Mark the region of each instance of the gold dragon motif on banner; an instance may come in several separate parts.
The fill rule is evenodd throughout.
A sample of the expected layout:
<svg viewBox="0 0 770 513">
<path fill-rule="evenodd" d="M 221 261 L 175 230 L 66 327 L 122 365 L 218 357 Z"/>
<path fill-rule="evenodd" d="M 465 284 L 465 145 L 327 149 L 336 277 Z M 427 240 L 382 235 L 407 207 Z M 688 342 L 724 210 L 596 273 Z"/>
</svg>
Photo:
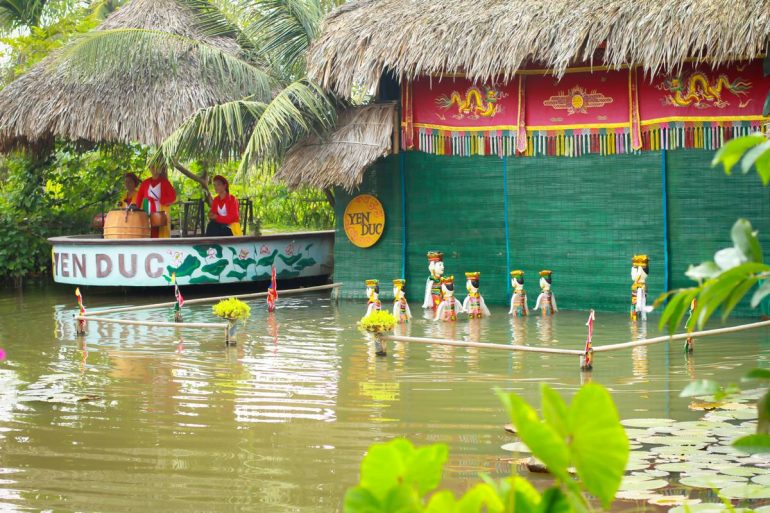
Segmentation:
<svg viewBox="0 0 770 513">
<path fill-rule="evenodd" d="M 669 93 L 661 100 L 664 105 L 671 105 L 677 107 L 692 107 L 703 109 L 714 107 L 722 109 L 729 106 L 730 102 L 722 98 L 722 94 L 725 90 L 736 96 L 739 101 L 738 108 L 744 108 L 750 103 L 751 99 L 744 101 L 743 98 L 752 87 L 752 83 L 739 77 L 732 82 L 723 74 L 719 75 L 713 83 L 704 72 L 695 72 L 686 78 L 681 74 L 666 79 L 655 87 Z"/>
<path fill-rule="evenodd" d="M 435 104 L 440 108 L 444 110 L 450 110 L 454 104 L 457 106 L 457 112 L 451 116 L 457 119 L 465 119 L 463 118 L 477 119 L 481 117 L 493 117 L 500 111 L 498 101 L 506 95 L 491 87 L 484 86 L 483 91 L 478 87 L 474 86 L 467 89 L 464 96 L 454 90 L 449 96 L 445 95 L 438 96 L 435 100 Z"/>
</svg>

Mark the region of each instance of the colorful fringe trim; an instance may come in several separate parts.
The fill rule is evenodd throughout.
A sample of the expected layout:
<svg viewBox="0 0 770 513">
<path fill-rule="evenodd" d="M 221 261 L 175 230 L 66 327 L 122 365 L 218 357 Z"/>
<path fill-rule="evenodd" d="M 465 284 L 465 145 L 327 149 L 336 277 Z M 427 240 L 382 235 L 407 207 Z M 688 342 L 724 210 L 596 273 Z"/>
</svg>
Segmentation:
<svg viewBox="0 0 770 513">
<path fill-rule="evenodd" d="M 484 155 L 513 156 L 516 151 L 517 134 L 513 131 L 460 131 L 456 132 L 425 128 L 417 128 L 415 132 L 414 149 L 428 153 L 438 155 L 450 155 L 465 156 Z M 406 149 L 406 134 L 402 130 L 402 149 Z"/>
<path fill-rule="evenodd" d="M 635 152 L 632 148 L 630 130 L 625 128 L 617 129 L 581 129 L 558 131 L 536 131 L 528 133 L 527 142 L 526 156 L 566 156 L 573 157 L 588 154 L 612 155 Z"/>
<path fill-rule="evenodd" d="M 518 136 L 516 131 L 449 131 L 425 128 L 414 129 L 414 149 L 436 155 L 474 156 L 495 155 L 500 157 L 517 155 L 536 156 L 561 156 L 574 157 L 589 154 L 609 155 L 635 153 L 641 150 L 647 151 L 665 149 L 692 148 L 717 150 L 728 140 L 763 130 L 761 121 L 738 121 L 734 122 L 672 122 L 645 126 L 641 128 L 641 148 L 633 148 L 630 128 L 604 129 L 581 129 L 554 131 L 527 131 L 526 152 L 521 153 L 516 151 Z M 402 129 L 402 149 L 407 149 L 407 131 Z"/>
<path fill-rule="evenodd" d="M 727 140 L 751 134 L 762 129 L 762 123 L 758 121 L 737 121 L 726 123 L 707 122 L 701 123 L 670 122 L 658 125 L 650 125 L 642 128 L 642 150 L 648 150 L 691 148 L 718 150 Z"/>
</svg>

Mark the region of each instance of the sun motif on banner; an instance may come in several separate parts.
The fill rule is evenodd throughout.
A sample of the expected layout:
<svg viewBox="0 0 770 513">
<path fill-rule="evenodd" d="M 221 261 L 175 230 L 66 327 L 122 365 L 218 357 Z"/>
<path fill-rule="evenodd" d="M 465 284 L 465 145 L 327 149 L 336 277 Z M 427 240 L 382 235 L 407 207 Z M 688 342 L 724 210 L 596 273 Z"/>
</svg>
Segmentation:
<svg viewBox="0 0 770 513">
<path fill-rule="evenodd" d="M 731 104 L 722 96 L 725 91 L 733 94 L 738 100 L 738 108 L 746 108 L 752 99 L 744 100 L 753 83 L 738 77 L 732 83 L 724 73 L 713 79 L 703 72 L 695 72 L 687 76 L 681 74 L 668 77 L 655 87 L 668 93 L 661 100 L 662 104 L 677 107 L 694 107 L 700 109 L 707 109 L 713 107 L 723 109 Z"/>
<path fill-rule="evenodd" d="M 578 113 L 587 114 L 589 108 L 597 108 L 613 102 L 613 98 L 605 95 L 595 90 L 588 92 L 578 84 L 565 93 L 560 91 L 557 95 L 552 96 L 542 104 L 557 110 L 566 110 L 568 115 L 572 115 Z"/>
<path fill-rule="evenodd" d="M 442 94 L 435 99 L 435 104 L 440 108 L 446 111 L 452 110 L 455 112 L 450 116 L 458 120 L 467 119 L 491 118 L 503 111 L 500 107 L 499 101 L 508 95 L 493 87 L 485 86 L 481 88 L 474 86 L 467 89 L 463 95 L 456 91 L 452 91 L 450 95 Z M 440 119 L 445 119 L 444 117 L 439 115 Z"/>
</svg>

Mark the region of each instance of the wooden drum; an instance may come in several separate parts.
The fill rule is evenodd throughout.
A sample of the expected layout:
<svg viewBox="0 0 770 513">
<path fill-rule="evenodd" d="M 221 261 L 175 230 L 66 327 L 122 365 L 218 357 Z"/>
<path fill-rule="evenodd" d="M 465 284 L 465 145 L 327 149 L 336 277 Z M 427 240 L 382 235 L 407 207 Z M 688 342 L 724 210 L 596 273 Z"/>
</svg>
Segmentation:
<svg viewBox="0 0 770 513">
<path fill-rule="evenodd" d="M 104 227 L 104 239 L 119 239 L 150 238 L 150 229 L 149 220 L 146 212 L 139 210 L 135 211 L 117 210 L 111 210 L 106 217 Z"/>
<path fill-rule="evenodd" d="M 168 222 L 167 216 L 165 211 L 160 211 L 158 212 L 154 212 L 150 214 L 150 227 L 154 228 L 166 226 Z"/>
</svg>

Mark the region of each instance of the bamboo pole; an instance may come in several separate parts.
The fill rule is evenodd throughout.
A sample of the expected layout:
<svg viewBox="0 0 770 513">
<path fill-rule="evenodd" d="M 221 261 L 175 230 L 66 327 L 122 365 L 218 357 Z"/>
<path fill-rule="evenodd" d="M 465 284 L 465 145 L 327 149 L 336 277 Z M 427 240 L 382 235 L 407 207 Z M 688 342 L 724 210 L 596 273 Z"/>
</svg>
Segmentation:
<svg viewBox="0 0 770 513">
<path fill-rule="evenodd" d="M 176 301 L 169 302 L 118 308 L 104 310 L 88 311 L 89 316 L 93 316 L 141 310 L 155 308 L 167 307 L 175 305 Z M 266 297 L 267 292 L 254 293 L 226 296 L 192 299 L 183 301 L 185 305 L 212 302 L 230 298 L 239 298 L 237 299 Z M 317 291 L 334 289 L 342 286 L 342 283 L 331 284 L 294 289 L 278 290 L 281 296 Z"/>
<path fill-rule="evenodd" d="M 584 350 L 564 349 L 493 343 L 474 342 L 461 340 L 414 337 L 392 335 L 383 337 L 383 340 L 462 347 L 470 347 L 499 350 L 571 355 L 584 355 Z M 683 333 L 671 336 L 665 336 L 593 347 L 593 352 L 605 352 L 659 343 L 668 341 L 681 340 L 691 337 L 697 338 L 724 334 L 766 327 L 770 327 L 770 320 L 736 326 L 721 328 L 690 333 Z"/>
<path fill-rule="evenodd" d="M 573 355 L 581 355 L 585 353 L 582 350 L 550 348 L 518 345 L 510 345 L 495 343 L 487 343 L 448 339 L 442 339 L 419 337 L 412 337 L 392 335 L 383 337 L 383 340 L 407 342 L 426 344 L 433 344 L 460 347 L 470 347 L 510 351 L 534 352 Z"/>
<path fill-rule="evenodd" d="M 228 329 L 229 325 L 228 323 L 185 323 L 169 322 L 147 321 L 136 321 L 103 317 L 85 316 L 76 316 L 75 319 L 80 320 L 100 322 L 120 324 L 159 327 L 188 328 L 199 328 Z"/>
<path fill-rule="evenodd" d="M 689 337 L 698 338 L 742 331 L 770 326 L 770 320 L 764 321 L 723 328 L 719 328 L 690 333 L 683 333 L 670 336 L 667 335 L 653 338 L 614 344 L 593 347 L 593 352 L 603 352 L 654 344 L 667 341 L 682 340 Z"/>
</svg>

